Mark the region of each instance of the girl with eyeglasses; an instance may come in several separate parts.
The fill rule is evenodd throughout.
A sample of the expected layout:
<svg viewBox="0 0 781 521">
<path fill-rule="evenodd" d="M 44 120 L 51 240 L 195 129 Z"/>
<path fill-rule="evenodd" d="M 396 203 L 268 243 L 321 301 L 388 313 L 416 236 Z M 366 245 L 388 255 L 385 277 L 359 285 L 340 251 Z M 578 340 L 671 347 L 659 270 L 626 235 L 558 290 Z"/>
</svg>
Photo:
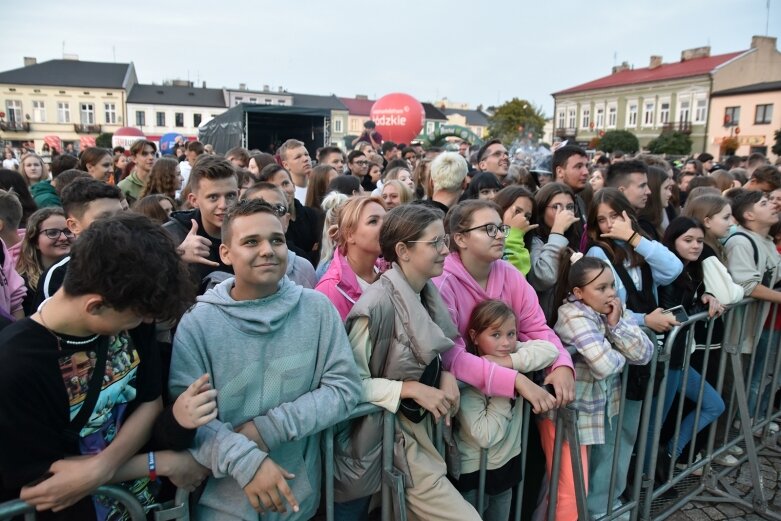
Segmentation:
<svg viewBox="0 0 781 521">
<path fill-rule="evenodd" d="M 566 184 L 556 182 L 545 185 L 535 194 L 536 212 L 535 221 L 539 227 L 532 233 L 531 244 L 531 269 L 528 276 L 529 282 L 537 292 L 541 306 L 551 328 L 556 321 L 557 309 L 560 304 L 554 297 L 555 286 L 558 280 L 560 251 L 568 247 L 578 252 L 580 219 L 574 193 Z"/>
<path fill-rule="evenodd" d="M 446 463 L 433 443 L 434 425 L 441 420 L 450 426 L 450 417 L 458 410 L 460 395 L 456 379 L 445 367 L 442 359 L 458 347 L 464 352 L 464 344 L 437 289 L 430 279 L 441 274 L 448 251 L 449 237 L 445 231 L 440 211 L 421 205 L 409 204 L 394 208 L 385 215 L 379 235 L 380 248 L 384 259 L 393 265 L 364 291 L 347 316 L 346 326 L 363 386 L 362 401 L 371 403 L 395 414 L 394 466 L 404 475 L 407 486 L 405 490 L 407 514 L 411 519 L 440 520 L 479 520 L 480 516 L 446 477 Z M 335 460 L 336 498 L 335 515 L 338 520 L 365 520 L 367 515 L 370 497 L 380 489 L 383 421 L 379 412 L 353 421 L 342 437 L 338 434 Z"/>
<path fill-rule="evenodd" d="M 529 402 L 535 414 L 539 415 L 537 424 L 547 460 L 552 463 L 555 428 L 553 422 L 541 414 L 572 401 L 575 395 L 572 360 L 556 335 L 548 326 L 534 290 L 516 268 L 502 259 L 505 239 L 511 227 L 503 223 L 497 205 L 490 201 L 471 200 L 462 202 L 450 209 L 447 218 L 446 229 L 451 237 L 451 253 L 445 262 L 444 273 L 434 280 L 462 337 L 466 337 L 470 315 L 475 306 L 488 299 L 503 300 L 517 315 L 516 333 L 519 341 L 540 340 L 553 344 L 559 351 L 557 359 L 545 372 L 543 384 L 552 384 L 555 396 L 519 372 L 509 356 L 493 357 L 477 357 L 457 345 L 443 357 L 444 366 L 460 380 L 474 387 L 487 396 L 522 397 Z M 562 470 L 559 486 L 558 508 L 560 512 L 576 510 L 572 473 Z M 563 457 L 562 466 L 567 467 L 568 459 Z"/>
<path fill-rule="evenodd" d="M 60 259 L 69 254 L 74 235 L 68 228 L 63 210 L 58 207 L 47 207 L 34 212 L 28 221 L 16 269 L 24 280 L 27 287 L 27 295 L 23 302 L 24 315 L 28 316 L 35 312 L 33 304 L 36 289 L 41 275 L 51 266 Z"/>
</svg>

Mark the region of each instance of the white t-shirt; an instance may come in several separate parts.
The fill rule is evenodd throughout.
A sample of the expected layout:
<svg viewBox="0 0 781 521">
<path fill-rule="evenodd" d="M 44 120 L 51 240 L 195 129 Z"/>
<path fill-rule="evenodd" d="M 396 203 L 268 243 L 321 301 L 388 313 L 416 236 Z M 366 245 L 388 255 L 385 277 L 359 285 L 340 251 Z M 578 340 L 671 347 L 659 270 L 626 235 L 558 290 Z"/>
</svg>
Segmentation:
<svg viewBox="0 0 781 521">
<path fill-rule="evenodd" d="M 296 199 L 303 205 L 305 204 L 308 187 L 302 187 L 296 186 L 295 189 L 295 199 Z"/>
<path fill-rule="evenodd" d="M 17 170 L 19 165 L 18 161 L 14 158 L 10 158 L 12 159 L 4 159 L 2 164 L 4 169 Z"/>
</svg>

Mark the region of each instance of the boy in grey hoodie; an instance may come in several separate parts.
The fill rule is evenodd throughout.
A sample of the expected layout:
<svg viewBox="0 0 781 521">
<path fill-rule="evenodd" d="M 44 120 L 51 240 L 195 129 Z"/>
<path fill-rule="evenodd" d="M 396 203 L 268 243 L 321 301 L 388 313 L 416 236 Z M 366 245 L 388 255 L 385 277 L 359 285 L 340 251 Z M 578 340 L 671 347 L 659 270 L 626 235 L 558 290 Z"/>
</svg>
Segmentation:
<svg viewBox="0 0 781 521">
<path fill-rule="evenodd" d="M 320 439 L 315 434 L 347 417 L 357 403 L 361 393 L 360 382 L 347 335 L 335 309 L 325 296 L 292 283 L 285 275 L 288 256 L 283 229 L 273 207 L 259 200 L 240 201 L 226 216 L 222 229 L 221 260 L 234 268 L 235 278 L 227 279 L 198 299 L 198 303 L 182 318 L 175 335 L 169 387 L 174 395 L 183 391 L 196 377 L 208 372 L 218 393 L 218 418 L 198 429 L 193 454 L 196 460 L 213 471 L 196 508 L 197 519 L 229 519 L 258 520 L 258 512 L 266 512 L 265 519 L 278 520 L 286 511 L 284 499 L 293 511 L 285 519 L 310 519 L 315 513 L 320 497 Z"/>
</svg>

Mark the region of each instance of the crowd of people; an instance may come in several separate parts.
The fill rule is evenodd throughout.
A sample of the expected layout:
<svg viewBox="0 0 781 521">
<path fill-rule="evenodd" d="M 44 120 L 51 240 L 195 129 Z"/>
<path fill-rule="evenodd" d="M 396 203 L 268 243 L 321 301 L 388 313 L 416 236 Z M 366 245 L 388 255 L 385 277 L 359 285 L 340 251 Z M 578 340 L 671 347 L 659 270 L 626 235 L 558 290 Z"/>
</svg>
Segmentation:
<svg viewBox="0 0 781 521">
<path fill-rule="evenodd" d="M 0 323 L 0 474 L 4 499 L 19 497 L 60 519 L 117 519 L 116 506 L 88 493 L 106 483 L 123 483 L 146 507 L 171 496 L 172 485 L 195 492 L 194 519 L 313 518 L 321 504 L 322 460 L 319 432 L 335 425 L 335 515 L 340 520 L 367 519 L 382 482 L 382 413 L 345 421 L 359 403 L 371 403 L 396 415 L 393 461 L 403 480 L 410 519 L 508 519 L 513 511 L 513 490 L 525 474 L 525 516 L 541 518 L 549 501 L 544 476 L 552 475 L 556 408 L 574 405 L 590 515 L 603 515 L 625 490 L 636 441 L 663 428 L 651 422 L 649 433 L 638 432 L 646 396 L 653 354 L 682 317 L 704 311 L 714 318 L 747 296 L 758 300 L 751 310 L 765 326 L 740 338 L 744 354 L 776 353 L 768 334 L 777 327 L 766 303 L 781 303 L 781 293 L 773 288 L 781 277 L 781 172 L 763 156 L 729 157 L 717 165 L 705 154 L 676 165 L 655 155 L 590 155 L 571 143 L 554 147 L 551 170 L 529 172 L 512 164 L 505 145 L 497 139 L 458 152 L 388 142 L 370 126 L 348 154 L 333 145 L 316 150 L 315 166 L 304 143 L 290 138 L 272 155 L 237 147 L 218 155 L 196 140 L 176 148 L 174 156 L 158 157 L 156 143 L 140 139 L 128 149 L 87 148 L 77 157 L 60 153 L 49 162 L 29 151 L 0 172 Z M 677 437 L 662 437 L 657 468 L 644 471 L 663 475 L 687 450 L 699 450 L 697 433 L 719 418 L 726 408 L 705 350 L 716 349 L 730 332 L 716 319 L 674 342 L 662 407 L 664 423 L 677 396 L 703 404 L 683 417 Z M 562 459 L 555 516 L 561 521 L 578 519 L 573 467 Z M 769 398 L 756 363 L 750 379 L 749 409 L 767 410 Z M 434 424 L 441 421 L 455 432 L 445 459 L 435 447 Z M 489 449 L 483 511 L 477 512 L 481 449 Z M 530 436 L 526 470 L 521 468 L 521 434 L 528 427 Z M 740 447 L 720 458 L 721 465 L 737 465 Z M 522 426 L 524 401 L 532 405 L 532 425 Z M 628 388 L 622 388 L 621 373 L 629 365 Z M 616 423 L 623 395 L 623 423 Z"/>
</svg>

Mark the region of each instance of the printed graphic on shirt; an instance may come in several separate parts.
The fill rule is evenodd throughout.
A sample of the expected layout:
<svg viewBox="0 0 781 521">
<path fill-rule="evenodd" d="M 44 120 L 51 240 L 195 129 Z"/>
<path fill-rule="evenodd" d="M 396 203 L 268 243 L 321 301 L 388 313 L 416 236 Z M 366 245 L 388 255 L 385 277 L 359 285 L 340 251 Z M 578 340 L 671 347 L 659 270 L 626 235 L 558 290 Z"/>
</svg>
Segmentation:
<svg viewBox="0 0 781 521">
<path fill-rule="evenodd" d="M 80 433 L 79 445 L 81 454 L 97 454 L 106 448 L 114 439 L 124 419 L 127 405 L 135 399 L 137 393 L 136 384 L 137 370 L 141 359 L 127 332 L 109 338 L 109 344 L 100 392 L 93 411 Z M 69 400 L 71 421 L 77 415 L 86 398 L 93 373 L 96 369 L 97 355 L 96 351 L 82 351 L 60 358 L 59 363 Z M 97 496 L 93 502 L 100 521 L 130 519 L 124 511 L 116 508 L 112 502 Z M 149 490 L 149 480 L 145 478 L 136 481 L 123 483 L 124 487 L 136 495 L 142 505 L 150 505 L 156 501 Z M 96 342 L 88 347 L 95 348 Z"/>
</svg>

